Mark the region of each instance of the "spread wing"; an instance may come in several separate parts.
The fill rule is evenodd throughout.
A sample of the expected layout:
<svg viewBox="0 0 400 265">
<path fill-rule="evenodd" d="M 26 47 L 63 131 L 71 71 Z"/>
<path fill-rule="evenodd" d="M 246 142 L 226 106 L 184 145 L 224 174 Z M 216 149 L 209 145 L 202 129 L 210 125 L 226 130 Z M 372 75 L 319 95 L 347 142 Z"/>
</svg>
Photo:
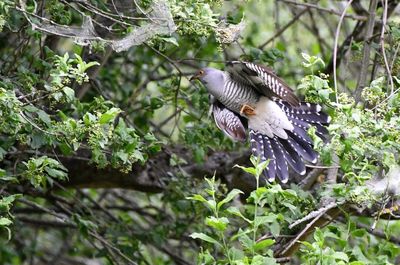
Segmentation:
<svg viewBox="0 0 400 265">
<path fill-rule="evenodd" d="M 227 71 L 231 74 L 232 78 L 240 82 L 244 82 L 254 87 L 259 93 L 268 97 L 277 97 L 287 102 L 293 106 L 299 106 L 300 101 L 294 93 L 292 89 L 270 69 L 264 66 L 263 66 L 249 62 L 234 61 L 228 63 Z"/>
<path fill-rule="evenodd" d="M 236 141 L 246 141 L 246 129 L 239 116 L 235 113 L 226 108 L 223 104 L 215 100 L 212 104 L 212 110 L 215 122 L 218 127 L 227 135 L 232 139 Z"/>
</svg>

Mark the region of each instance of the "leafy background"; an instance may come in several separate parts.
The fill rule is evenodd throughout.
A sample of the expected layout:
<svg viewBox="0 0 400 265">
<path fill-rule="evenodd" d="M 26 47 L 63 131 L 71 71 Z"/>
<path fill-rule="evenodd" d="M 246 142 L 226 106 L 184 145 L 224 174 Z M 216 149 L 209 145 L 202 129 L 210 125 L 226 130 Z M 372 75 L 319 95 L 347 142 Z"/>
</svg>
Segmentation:
<svg viewBox="0 0 400 265">
<path fill-rule="evenodd" d="M 398 200 L 400 129 L 399 113 L 400 63 L 399 57 L 400 35 L 398 1 L 326 1 L 300 2 L 288 0 L 273 1 L 151 0 L 136 1 L 114 0 L 66 1 L 62 0 L 32 1 L 4 0 L 0 4 L 0 264 L 354 264 L 398 264 L 400 235 Z M 329 143 L 325 143 L 309 131 L 321 156 L 318 165 L 310 165 L 304 178 L 292 173 L 292 183 L 286 186 L 265 182 L 260 173 L 265 164 L 259 164 L 255 158 L 249 159 L 248 145 L 232 142 L 217 129 L 209 115 L 208 95 L 200 83 L 190 83 L 188 78 L 203 66 L 223 67 L 225 62 L 234 59 L 250 60 L 270 66 L 307 101 L 321 103 L 332 118 Z M 146 28 L 151 37 L 122 52 L 115 52 L 109 43 Z M 162 11 L 172 19 L 176 27 L 173 34 L 152 33 L 164 20 L 151 17 L 158 4 L 167 7 Z M 79 27 L 85 29 L 97 38 L 82 38 L 77 35 Z M 94 27 L 85 24 L 89 17 Z"/>
</svg>

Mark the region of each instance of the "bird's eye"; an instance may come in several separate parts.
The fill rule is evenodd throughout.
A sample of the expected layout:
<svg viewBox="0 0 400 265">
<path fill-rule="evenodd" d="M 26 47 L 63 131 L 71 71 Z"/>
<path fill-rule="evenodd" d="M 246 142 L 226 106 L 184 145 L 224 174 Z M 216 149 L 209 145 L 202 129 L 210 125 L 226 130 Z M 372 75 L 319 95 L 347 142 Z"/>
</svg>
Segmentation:
<svg viewBox="0 0 400 265">
<path fill-rule="evenodd" d="M 204 71 L 202 70 L 200 70 L 199 73 L 200 76 L 204 75 Z"/>
</svg>

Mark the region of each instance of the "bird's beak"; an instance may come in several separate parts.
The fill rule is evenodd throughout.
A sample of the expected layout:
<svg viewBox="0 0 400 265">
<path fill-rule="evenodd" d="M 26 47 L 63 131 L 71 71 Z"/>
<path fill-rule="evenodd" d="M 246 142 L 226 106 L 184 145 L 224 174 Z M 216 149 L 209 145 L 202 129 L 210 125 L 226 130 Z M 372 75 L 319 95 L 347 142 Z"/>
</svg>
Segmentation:
<svg viewBox="0 0 400 265">
<path fill-rule="evenodd" d="M 192 76 L 189 80 L 189 81 L 198 80 L 199 80 L 200 76 L 199 74 L 196 74 Z"/>
</svg>

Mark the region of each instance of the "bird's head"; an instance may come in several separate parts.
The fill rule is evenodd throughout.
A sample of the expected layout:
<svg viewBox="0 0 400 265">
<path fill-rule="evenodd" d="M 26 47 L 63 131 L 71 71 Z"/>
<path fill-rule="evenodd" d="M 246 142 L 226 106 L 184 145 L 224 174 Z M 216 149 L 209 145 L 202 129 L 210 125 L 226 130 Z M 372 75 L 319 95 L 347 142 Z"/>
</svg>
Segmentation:
<svg viewBox="0 0 400 265">
<path fill-rule="evenodd" d="M 196 79 L 200 81 L 209 89 L 215 86 L 218 86 L 223 88 L 224 76 L 224 72 L 215 68 L 207 67 L 208 68 L 203 68 L 201 69 L 194 75 L 190 78 L 190 81 L 196 80 Z"/>
</svg>

